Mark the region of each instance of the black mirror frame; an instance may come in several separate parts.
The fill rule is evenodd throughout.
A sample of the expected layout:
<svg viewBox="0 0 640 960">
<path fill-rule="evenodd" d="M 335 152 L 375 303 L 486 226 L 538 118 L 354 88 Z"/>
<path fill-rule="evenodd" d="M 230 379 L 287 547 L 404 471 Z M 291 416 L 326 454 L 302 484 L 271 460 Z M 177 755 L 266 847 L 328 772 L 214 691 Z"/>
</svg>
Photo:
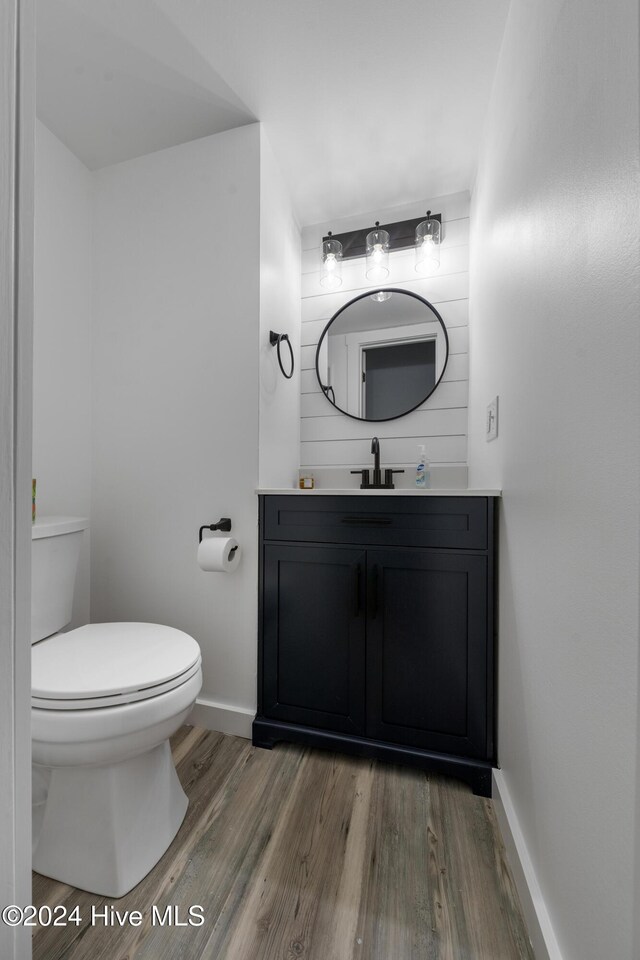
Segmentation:
<svg viewBox="0 0 640 960">
<path fill-rule="evenodd" d="M 353 298 L 343 305 L 331 318 L 324 328 L 318 341 L 316 350 L 315 367 L 316 377 L 323 394 L 336 410 L 345 415 L 360 422 L 368 423 L 386 422 L 399 419 L 414 411 L 429 399 L 442 380 L 449 358 L 449 338 L 445 324 L 441 316 L 434 306 L 424 298 L 414 292 L 397 288 L 379 288 L 379 290 L 368 291 Z M 364 418 L 355 416 L 342 409 L 336 402 L 329 399 L 329 390 L 335 396 L 332 386 L 325 386 L 320 378 L 319 365 L 320 348 L 324 338 L 333 322 L 353 303 L 371 296 L 378 292 L 384 292 L 407 295 L 421 302 L 431 310 L 441 325 L 445 337 L 446 353 L 444 364 L 441 373 L 431 390 L 414 406 L 401 414 L 392 417 L 373 419 Z"/>
</svg>

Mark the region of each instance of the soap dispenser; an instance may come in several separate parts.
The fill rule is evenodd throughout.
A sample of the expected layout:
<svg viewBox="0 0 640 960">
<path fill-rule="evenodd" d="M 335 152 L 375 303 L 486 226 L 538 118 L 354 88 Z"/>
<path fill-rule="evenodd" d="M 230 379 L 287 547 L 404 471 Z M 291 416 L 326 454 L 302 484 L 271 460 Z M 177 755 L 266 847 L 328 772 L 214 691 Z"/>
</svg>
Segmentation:
<svg viewBox="0 0 640 960">
<path fill-rule="evenodd" d="M 416 469 L 415 484 L 418 489 L 430 488 L 430 464 L 426 457 L 425 445 L 418 445 L 418 453 Z"/>
</svg>

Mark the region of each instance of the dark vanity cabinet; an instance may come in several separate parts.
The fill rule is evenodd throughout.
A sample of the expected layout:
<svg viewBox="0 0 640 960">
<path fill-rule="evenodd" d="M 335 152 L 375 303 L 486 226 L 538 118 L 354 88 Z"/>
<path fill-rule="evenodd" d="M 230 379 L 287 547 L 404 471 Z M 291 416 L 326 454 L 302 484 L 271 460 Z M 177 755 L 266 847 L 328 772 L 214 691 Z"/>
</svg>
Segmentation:
<svg viewBox="0 0 640 960">
<path fill-rule="evenodd" d="M 253 728 L 253 743 L 266 748 L 283 739 L 398 762 L 454 775 L 469 781 L 475 793 L 490 795 L 494 748 L 494 631 L 493 626 L 494 498 L 481 496 L 339 496 L 313 494 L 260 496 L 261 561 L 260 594 L 259 701 Z"/>
</svg>

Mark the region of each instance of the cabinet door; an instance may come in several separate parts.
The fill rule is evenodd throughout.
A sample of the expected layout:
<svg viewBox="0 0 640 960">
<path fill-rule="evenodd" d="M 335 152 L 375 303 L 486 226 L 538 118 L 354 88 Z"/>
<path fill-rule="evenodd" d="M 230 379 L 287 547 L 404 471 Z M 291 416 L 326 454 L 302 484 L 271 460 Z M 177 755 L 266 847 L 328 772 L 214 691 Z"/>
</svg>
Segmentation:
<svg viewBox="0 0 640 960">
<path fill-rule="evenodd" d="M 364 734 L 365 698 L 365 552 L 354 548 L 265 545 L 263 579 L 263 713 L 268 718 L 360 735 Z"/>
<path fill-rule="evenodd" d="M 486 752 L 487 622 L 487 559 L 483 556 L 408 550 L 369 550 L 367 555 L 369 616 L 367 630 L 367 735 L 374 738 L 463 756 L 484 757 Z"/>
</svg>

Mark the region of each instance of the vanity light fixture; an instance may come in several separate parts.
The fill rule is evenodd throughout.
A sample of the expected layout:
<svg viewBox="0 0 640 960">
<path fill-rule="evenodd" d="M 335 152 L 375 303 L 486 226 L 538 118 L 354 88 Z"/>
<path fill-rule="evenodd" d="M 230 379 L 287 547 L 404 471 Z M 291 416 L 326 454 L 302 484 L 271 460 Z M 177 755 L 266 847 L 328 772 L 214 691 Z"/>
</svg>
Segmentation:
<svg viewBox="0 0 640 960">
<path fill-rule="evenodd" d="M 380 228 L 379 221 L 375 225 L 376 229 L 367 234 L 366 241 L 366 269 L 365 274 L 367 279 L 379 282 L 385 280 L 389 274 L 389 260 L 390 234 L 385 230 Z"/>
<path fill-rule="evenodd" d="M 431 211 L 427 210 L 426 219 L 417 225 L 415 232 L 415 272 L 431 274 L 440 267 L 441 220 L 431 217 Z"/>
<path fill-rule="evenodd" d="M 428 274 L 435 271 L 439 265 L 439 251 L 442 238 L 442 216 L 427 210 L 427 216 L 381 225 L 377 221 L 374 227 L 351 231 L 335 235 L 330 232 L 323 238 L 321 254 L 320 284 L 327 289 L 337 289 L 342 283 L 342 261 L 366 258 L 365 274 L 367 280 L 378 285 L 387 279 L 390 271 L 389 255 L 401 250 L 415 249 L 415 258 L 416 271 Z M 388 300 L 387 292 L 375 289 L 372 298 L 379 300 Z"/>
<path fill-rule="evenodd" d="M 321 261 L 320 284 L 327 289 L 336 289 L 340 287 L 342 283 L 342 260 L 343 250 L 341 242 L 332 238 L 332 234 L 329 230 L 328 237 L 324 238 L 322 245 Z"/>
</svg>

